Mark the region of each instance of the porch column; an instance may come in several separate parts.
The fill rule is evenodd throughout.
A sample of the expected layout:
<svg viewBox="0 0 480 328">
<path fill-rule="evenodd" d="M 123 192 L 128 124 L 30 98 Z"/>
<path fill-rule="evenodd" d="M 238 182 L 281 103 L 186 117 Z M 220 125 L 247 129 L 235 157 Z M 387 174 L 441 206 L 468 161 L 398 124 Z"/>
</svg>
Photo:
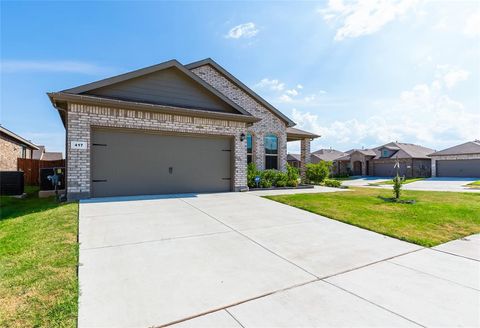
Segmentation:
<svg viewBox="0 0 480 328">
<path fill-rule="evenodd" d="M 306 165 L 310 163 L 311 163 L 310 143 L 310 139 L 308 138 L 303 138 L 305 139 L 301 139 L 301 154 L 300 174 L 303 182 L 306 178 Z"/>
</svg>

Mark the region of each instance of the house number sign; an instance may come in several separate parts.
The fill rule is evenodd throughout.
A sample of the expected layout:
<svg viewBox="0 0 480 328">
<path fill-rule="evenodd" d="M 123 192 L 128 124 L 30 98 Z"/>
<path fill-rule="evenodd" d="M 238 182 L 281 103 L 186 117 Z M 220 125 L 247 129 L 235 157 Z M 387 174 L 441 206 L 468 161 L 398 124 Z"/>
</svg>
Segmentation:
<svg viewBox="0 0 480 328">
<path fill-rule="evenodd" d="M 71 149 L 87 149 L 87 142 L 79 141 L 72 141 L 71 144 Z"/>
</svg>

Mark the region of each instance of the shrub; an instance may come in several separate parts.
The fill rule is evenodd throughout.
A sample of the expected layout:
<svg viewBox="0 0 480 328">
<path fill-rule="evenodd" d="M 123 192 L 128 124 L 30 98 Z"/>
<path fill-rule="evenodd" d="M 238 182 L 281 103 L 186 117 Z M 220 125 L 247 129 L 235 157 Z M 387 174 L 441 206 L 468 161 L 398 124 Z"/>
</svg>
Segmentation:
<svg viewBox="0 0 480 328">
<path fill-rule="evenodd" d="M 247 183 L 248 187 L 253 188 L 257 187 L 256 186 L 255 179 L 256 176 L 260 176 L 261 172 L 257 169 L 254 163 L 249 163 L 247 167 Z"/>
<path fill-rule="evenodd" d="M 297 185 L 300 177 L 299 170 L 296 168 L 292 166 L 287 163 L 287 173 L 286 171 L 288 181 L 297 181 Z"/>
<path fill-rule="evenodd" d="M 393 179 L 393 192 L 396 200 L 398 200 L 400 198 L 401 192 L 402 183 L 402 179 L 397 172 L 397 174 Z"/>
<path fill-rule="evenodd" d="M 340 188 L 341 186 L 341 182 L 337 180 L 329 179 L 325 179 L 324 181 L 324 185 L 328 187 Z"/>
<path fill-rule="evenodd" d="M 284 172 L 278 171 L 276 177 L 274 184 L 277 187 L 283 187 L 287 186 L 288 180 L 288 174 Z"/>
<path fill-rule="evenodd" d="M 269 188 L 273 186 L 276 183 L 277 179 L 278 171 L 273 169 L 269 169 L 261 172 L 260 175 L 261 178 L 260 185 L 263 188 Z"/>
<path fill-rule="evenodd" d="M 311 183 L 317 184 L 321 183 L 329 176 L 332 165 L 332 162 L 320 161 L 322 162 L 320 162 L 316 164 L 307 164 L 306 169 L 307 167 L 306 173 L 307 181 Z"/>
</svg>

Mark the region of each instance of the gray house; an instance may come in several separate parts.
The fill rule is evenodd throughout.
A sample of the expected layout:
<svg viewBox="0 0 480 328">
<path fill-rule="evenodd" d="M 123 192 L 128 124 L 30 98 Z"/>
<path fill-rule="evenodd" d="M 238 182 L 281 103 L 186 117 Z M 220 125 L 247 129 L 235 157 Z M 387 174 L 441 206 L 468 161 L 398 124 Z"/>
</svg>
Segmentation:
<svg viewBox="0 0 480 328">
<path fill-rule="evenodd" d="M 431 174 L 431 161 L 429 156 L 434 150 L 422 146 L 408 143 L 393 142 L 371 149 L 355 149 L 349 150 L 345 156 L 341 157 L 334 161 L 335 170 L 341 174 L 375 176 L 390 177 L 395 175 L 396 171 L 394 167 L 397 158 L 400 164 L 399 174 L 408 178 L 415 177 L 429 177 Z"/>
<path fill-rule="evenodd" d="M 432 176 L 443 177 L 480 177 L 480 140 L 474 140 L 476 141 L 471 141 L 458 145 L 430 154 L 431 160 Z"/>
<path fill-rule="evenodd" d="M 310 159 L 310 141 L 319 136 L 294 128 L 295 123 L 211 59 L 206 59 L 186 65 L 173 60 L 110 78 L 57 92 L 48 93 L 50 100 L 59 113 L 66 130 L 67 194 L 69 199 L 110 196 L 195 192 L 239 191 L 247 188 L 246 174 L 247 162 L 254 162 L 259 169 L 287 169 L 287 141 L 301 141 L 302 172 Z"/>
</svg>

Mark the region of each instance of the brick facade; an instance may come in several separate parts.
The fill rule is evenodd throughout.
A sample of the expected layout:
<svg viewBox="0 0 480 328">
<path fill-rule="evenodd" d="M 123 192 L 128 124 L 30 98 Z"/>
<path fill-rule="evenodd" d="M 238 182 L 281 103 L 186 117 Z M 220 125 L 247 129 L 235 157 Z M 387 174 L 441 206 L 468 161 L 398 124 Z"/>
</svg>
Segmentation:
<svg viewBox="0 0 480 328">
<path fill-rule="evenodd" d="M 240 134 L 246 132 L 246 124 L 241 122 L 168 114 L 154 112 L 105 107 L 70 103 L 68 107 L 67 120 L 67 185 L 68 199 L 90 198 L 91 187 L 90 170 L 90 141 L 92 127 L 103 127 L 135 129 L 150 131 L 157 131 L 194 134 L 231 136 L 234 140 L 233 159 L 234 163 L 233 181 L 234 189 L 239 190 L 246 187 L 246 141 L 240 141 Z M 71 149 L 71 141 L 85 141 L 89 147 L 85 150 Z"/>
<path fill-rule="evenodd" d="M 21 152 L 21 146 L 1 136 L 0 137 L 0 155 L 1 153 L 0 162 L 0 171 L 17 171 L 17 159 Z"/>
<path fill-rule="evenodd" d="M 32 158 L 32 149 L 28 148 L 25 149 L 25 156 L 22 156 L 22 150 L 24 146 L 14 141 L 7 137 L 0 135 L 0 171 L 17 171 L 17 160 L 20 156 L 20 158 Z"/>
<path fill-rule="evenodd" d="M 265 167 L 265 158 L 264 137 L 269 134 L 275 134 L 278 138 L 278 145 L 279 149 L 278 158 L 279 169 L 285 172 L 287 161 L 287 146 L 286 123 L 275 115 L 269 110 L 211 66 L 205 65 L 194 69 L 191 71 L 211 85 L 231 100 L 254 116 L 262 120 L 255 123 L 246 130 L 252 134 L 253 144 L 253 158 L 257 168 L 263 170 Z"/>
</svg>

